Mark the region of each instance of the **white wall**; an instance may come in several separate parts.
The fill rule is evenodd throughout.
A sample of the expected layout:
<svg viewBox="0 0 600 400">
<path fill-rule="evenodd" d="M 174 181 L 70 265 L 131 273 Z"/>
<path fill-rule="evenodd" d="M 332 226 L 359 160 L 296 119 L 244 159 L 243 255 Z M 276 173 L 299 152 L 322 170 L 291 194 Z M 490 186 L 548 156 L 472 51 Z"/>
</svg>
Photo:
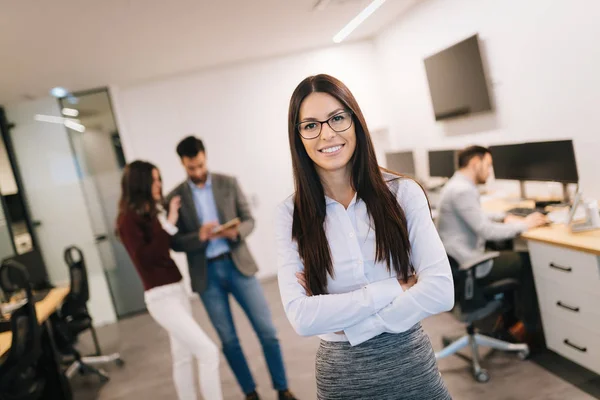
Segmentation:
<svg viewBox="0 0 600 400">
<path fill-rule="evenodd" d="M 417 171 L 427 175 L 426 148 L 460 147 L 471 144 L 489 144 L 573 138 L 582 188 L 590 196 L 600 199 L 600 182 L 595 175 L 600 151 L 600 111 L 600 53 L 598 45 L 600 34 L 600 2 L 583 0 L 568 1 L 536 0 L 427 0 L 416 6 L 392 27 L 378 37 L 375 42 L 378 63 L 382 69 L 385 86 L 385 104 L 395 149 L 418 148 Z M 496 109 L 494 113 L 438 123 L 434 119 L 424 67 L 423 59 L 475 33 L 479 33 L 484 63 L 492 87 L 491 94 Z"/>
<path fill-rule="evenodd" d="M 60 116 L 60 111 L 56 99 L 50 97 L 21 103 L 6 107 L 7 118 L 16 125 L 10 132 L 32 219 L 42 222 L 36 232 L 50 279 L 55 284 L 66 284 L 69 279 L 68 268 L 63 258 L 63 251 L 67 246 L 76 245 L 80 247 L 85 255 L 89 278 L 91 299 L 89 305 L 95 324 L 99 325 L 114 322 L 116 318 L 98 251 L 96 247 L 84 196 L 78 173 L 66 130 L 63 125 L 39 122 L 34 120 L 35 114 Z"/>
<path fill-rule="evenodd" d="M 260 268 L 260 276 L 274 275 L 276 271 L 273 225 L 273 216 L 276 206 L 292 193 L 293 186 L 290 155 L 287 134 L 287 115 L 289 99 L 296 85 L 309 74 L 329 73 L 344 81 L 353 92 L 362 108 L 371 129 L 385 131 L 386 123 L 381 106 L 381 97 L 372 43 L 366 42 L 352 45 L 336 47 L 253 63 L 223 68 L 131 87 L 122 87 L 112 93 L 127 159 L 143 158 L 155 163 L 161 170 L 166 191 L 186 177 L 175 152 L 177 141 L 189 134 L 196 134 L 206 142 L 209 169 L 237 176 L 245 193 L 254 203 L 253 213 L 257 222 L 255 231 L 248 240 Z M 184 258 L 178 257 L 180 264 Z"/>
<path fill-rule="evenodd" d="M 3 142 L 0 145 L 0 190 L 2 195 L 9 195 L 16 194 L 18 190 L 10 162 L 7 152 L 6 148 Z"/>
</svg>

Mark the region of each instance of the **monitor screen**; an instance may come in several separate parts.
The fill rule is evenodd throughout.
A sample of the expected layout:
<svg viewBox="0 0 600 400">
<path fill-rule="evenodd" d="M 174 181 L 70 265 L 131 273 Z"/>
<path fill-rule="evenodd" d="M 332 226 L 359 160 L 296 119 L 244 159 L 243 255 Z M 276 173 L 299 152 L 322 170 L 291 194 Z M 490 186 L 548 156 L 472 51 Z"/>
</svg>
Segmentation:
<svg viewBox="0 0 600 400">
<path fill-rule="evenodd" d="M 458 43 L 451 47 L 429 57 L 424 60 L 425 67 L 434 113 L 436 121 L 478 112 L 488 111 L 492 109 L 491 103 L 479 48 L 478 36 L 476 35 Z"/>
<path fill-rule="evenodd" d="M 577 183 L 579 179 L 572 139 L 563 141 L 535 142 L 495 146 L 491 146 L 490 149 L 493 159 L 494 174 L 497 179 L 528 181 L 553 181 L 567 183 Z"/>
<path fill-rule="evenodd" d="M 411 151 L 406 151 L 404 152 L 386 153 L 387 168 L 395 172 L 415 177 L 415 166 L 413 152 Z"/>
<path fill-rule="evenodd" d="M 428 152 L 430 177 L 445 177 L 449 178 L 453 176 L 456 168 L 455 150 L 437 150 Z"/>
</svg>

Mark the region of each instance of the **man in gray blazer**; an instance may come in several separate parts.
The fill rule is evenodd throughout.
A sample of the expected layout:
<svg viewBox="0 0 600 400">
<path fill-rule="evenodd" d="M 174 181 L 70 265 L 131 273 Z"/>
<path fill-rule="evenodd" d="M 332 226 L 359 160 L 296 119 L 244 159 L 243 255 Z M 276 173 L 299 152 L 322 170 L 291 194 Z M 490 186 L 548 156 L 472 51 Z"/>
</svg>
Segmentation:
<svg viewBox="0 0 600 400">
<path fill-rule="evenodd" d="M 539 213 L 533 213 L 524 218 L 508 215 L 502 216 L 501 220 L 495 221 L 484 212 L 480 203 L 480 197 L 477 185 L 486 183 L 490 174 L 493 160 L 490 152 L 487 148 L 479 146 L 471 146 L 458 153 L 458 169 L 442 190 L 438 207 L 437 228 L 448 255 L 460 264 L 481 256 L 485 251 L 486 241 L 495 241 L 513 239 L 525 231 L 546 223 L 546 217 Z M 531 334 L 537 330 L 538 317 L 537 302 L 529 257 L 528 253 L 520 253 L 512 251 L 503 251 L 499 257 L 479 267 L 475 272 L 476 277 L 486 284 L 506 278 L 515 278 L 521 281 L 518 296 L 517 307 L 525 325 L 520 324 L 511 331 L 517 333 L 517 327 L 522 330 L 519 339 L 523 338 L 522 327 Z"/>
<path fill-rule="evenodd" d="M 177 152 L 187 173 L 188 178 L 171 192 L 168 197 L 181 196 L 180 216 L 177 225 L 179 231 L 172 239 L 172 250 L 187 253 L 192 289 L 200 295 L 211 321 L 221 340 L 223 352 L 247 399 L 258 399 L 255 383 L 242 350 L 235 328 L 229 302 L 231 293 L 245 312 L 260 340 L 271 376 L 274 389 L 278 391 L 279 399 L 291 400 L 296 399 L 289 390 L 281 351 L 277 335 L 261 285 L 255 277 L 257 266 L 245 242 L 245 238 L 253 231 L 254 224 L 249 205 L 235 178 L 229 176 L 208 172 L 204 145 L 200 139 L 191 136 L 182 140 L 177 147 Z M 214 233 L 214 228 L 235 218 L 239 218 L 239 225 Z"/>
</svg>

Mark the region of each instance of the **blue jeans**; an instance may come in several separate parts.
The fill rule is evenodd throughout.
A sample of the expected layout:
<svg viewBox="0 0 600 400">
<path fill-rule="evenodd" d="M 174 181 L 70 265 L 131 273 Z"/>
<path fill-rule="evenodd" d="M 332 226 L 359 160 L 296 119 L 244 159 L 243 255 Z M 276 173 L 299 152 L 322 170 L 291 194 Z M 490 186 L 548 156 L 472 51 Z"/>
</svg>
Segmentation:
<svg viewBox="0 0 600 400">
<path fill-rule="evenodd" d="M 245 394 L 252 392 L 257 388 L 242 350 L 235 328 L 229 301 L 230 292 L 245 312 L 259 338 L 271 376 L 274 390 L 284 390 L 288 388 L 282 354 L 274 325 L 271 316 L 261 285 L 255 277 L 247 277 L 239 272 L 231 259 L 227 258 L 208 262 L 207 281 L 207 288 L 200 296 L 213 325 L 219 335 L 223 348 L 223 352 L 242 389 Z"/>
</svg>

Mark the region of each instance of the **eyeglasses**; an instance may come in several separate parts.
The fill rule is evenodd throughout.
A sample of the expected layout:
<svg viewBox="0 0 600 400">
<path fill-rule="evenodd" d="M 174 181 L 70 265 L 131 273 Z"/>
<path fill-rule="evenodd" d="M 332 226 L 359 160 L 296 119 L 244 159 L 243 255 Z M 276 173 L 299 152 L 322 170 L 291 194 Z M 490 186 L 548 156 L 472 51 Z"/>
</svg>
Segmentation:
<svg viewBox="0 0 600 400">
<path fill-rule="evenodd" d="M 332 130 L 338 133 L 348 130 L 352 125 L 353 120 L 351 111 L 344 111 L 335 115 L 324 121 L 308 121 L 297 124 L 298 131 L 301 137 L 308 140 L 318 138 L 321 133 L 323 124 L 327 123 Z"/>
</svg>

